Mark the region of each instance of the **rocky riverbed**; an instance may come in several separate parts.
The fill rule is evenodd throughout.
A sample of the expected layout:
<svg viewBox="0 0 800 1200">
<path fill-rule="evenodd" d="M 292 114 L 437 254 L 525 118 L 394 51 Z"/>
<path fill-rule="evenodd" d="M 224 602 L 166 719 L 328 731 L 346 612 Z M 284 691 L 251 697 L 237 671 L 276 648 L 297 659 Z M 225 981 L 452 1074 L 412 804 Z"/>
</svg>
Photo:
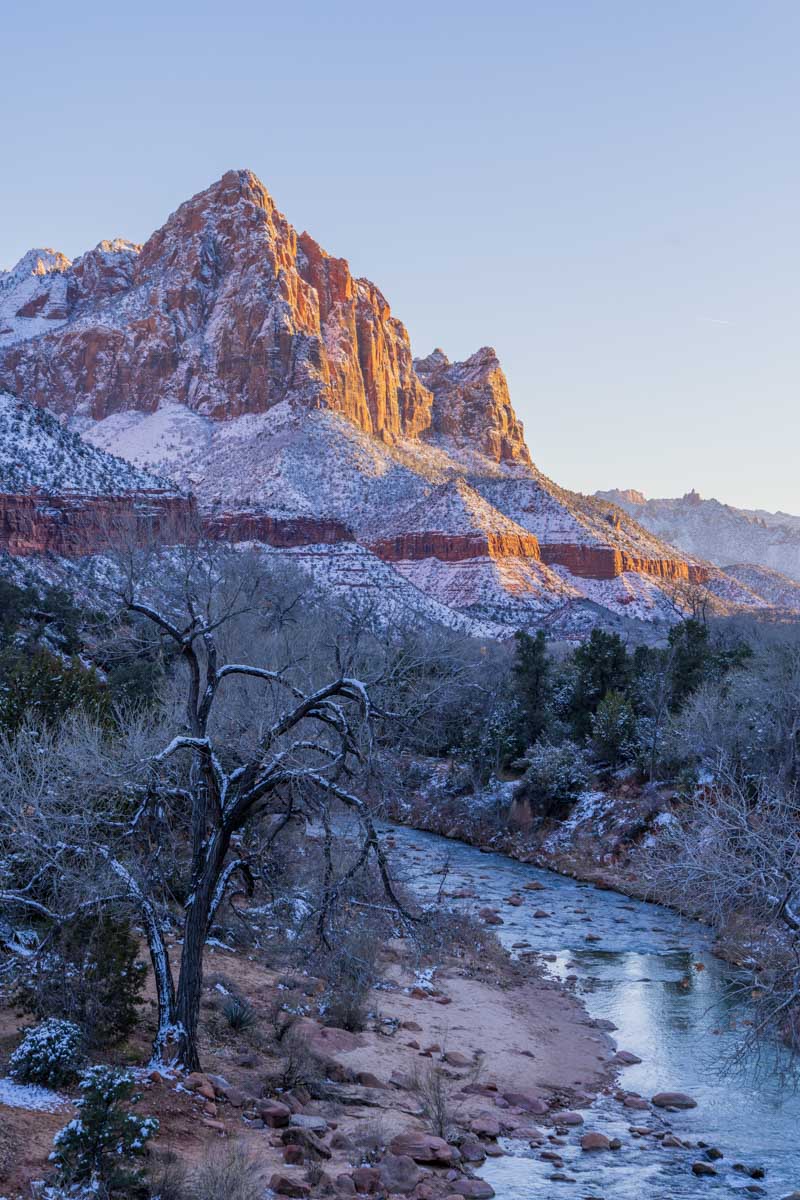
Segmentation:
<svg viewBox="0 0 800 1200">
<path fill-rule="evenodd" d="M 556 1130 L 544 1147 L 512 1137 L 499 1141 L 508 1154 L 489 1161 L 481 1174 L 505 1200 L 566 1195 L 661 1200 L 717 1194 L 787 1196 L 800 1182 L 800 1167 L 795 1141 L 800 1099 L 782 1071 L 788 1064 L 777 1049 L 740 1055 L 749 1016 L 734 970 L 714 955 L 708 930 L 674 913 L 625 896 L 429 834 L 395 827 L 391 833 L 411 884 L 424 894 L 441 887 L 455 902 L 479 912 L 515 955 L 538 955 L 557 979 L 585 1003 L 591 1016 L 613 1034 L 619 1048 L 620 1082 L 602 1089 L 595 1103 L 578 1106 L 579 1122 Z"/>
</svg>

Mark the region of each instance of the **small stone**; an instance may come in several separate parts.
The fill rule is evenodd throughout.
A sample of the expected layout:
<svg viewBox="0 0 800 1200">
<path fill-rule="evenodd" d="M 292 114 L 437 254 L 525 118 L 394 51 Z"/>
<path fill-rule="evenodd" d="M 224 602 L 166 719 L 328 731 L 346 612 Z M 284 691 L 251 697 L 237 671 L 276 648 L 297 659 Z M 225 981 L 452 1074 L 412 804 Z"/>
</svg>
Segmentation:
<svg viewBox="0 0 800 1200">
<path fill-rule="evenodd" d="M 279 1195 L 285 1196 L 302 1200 L 302 1198 L 310 1196 L 311 1190 L 310 1186 L 298 1179 L 295 1179 L 275 1172 L 270 1179 L 270 1188 Z"/>
<path fill-rule="evenodd" d="M 702 1161 L 697 1161 L 692 1164 L 692 1172 L 697 1176 L 715 1176 L 717 1173 L 714 1167 L 710 1163 Z"/>
<path fill-rule="evenodd" d="M 456 1068 L 465 1068 L 472 1065 L 472 1059 L 458 1051 L 447 1051 L 443 1056 L 445 1062 Z"/>
<path fill-rule="evenodd" d="M 583 1116 L 577 1112 L 568 1110 L 555 1113 L 553 1117 L 554 1121 L 557 1126 L 577 1126 L 583 1124 L 584 1120 Z"/>
<path fill-rule="evenodd" d="M 317 1133 L 322 1133 L 327 1132 L 328 1127 L 328 1123 L 326 1119 L 320 1116 L 299 1114 L 292 1114 L 289 1119 L 288 1123 L 290 1128 L 298 1128 Z"/>
</svg>

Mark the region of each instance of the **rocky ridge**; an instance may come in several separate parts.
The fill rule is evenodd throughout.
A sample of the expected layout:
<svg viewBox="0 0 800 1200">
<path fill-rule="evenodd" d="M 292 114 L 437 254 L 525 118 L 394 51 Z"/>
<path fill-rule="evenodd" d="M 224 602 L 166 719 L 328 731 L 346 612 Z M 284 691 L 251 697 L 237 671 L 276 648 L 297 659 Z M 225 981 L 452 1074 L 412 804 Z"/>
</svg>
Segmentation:
<svg viewBox="0 0 800 1200">
<path fill-rule="evenodd" d="M 205 527 L 219 537 L 264 543 L 318 567 L 325 552 L 336 562 L 330 575 L 348 577 L 350 591 L 379 601 L 389 573 L 426 604 L 481 628 L 506 629 L 557 619 L 566 630 L 609 616 L 659 622 L 675 620 L 680 589 L 708 584 L 721 574 L 695 555 L 677 551 L 613 504 L 562 490 L 534 467 L 496 353 L 485 347 L 460 364 L 439 351 L 413 360 L 408 334 L 374 283 L 353 277 L 345 260 L 328 255 L 308 234 L 295 231 L 252 172 L 232 171 L 183 205 L 141 246 L 120 239 L 103 242 L 73 263 L 55 251 L 34 251 L 0 277 L 0 387 L 58 415 L 90 445 L 173 481 L 180 490 L 196 496 Z M 753 604 L 754 591 L 731 578 L 718 591 L 728 605 Z"/>
<path fill-rule="evenodd" d="M 730 564 L 754 564 L 800 581 L 800 519 L 789 514 L 740 509 L 713 499 L 706 499 L 694 490 L 679 498 L 665 499 L 646 499 L 642 493 L 631 489 L 613 489 L 596 493 L 597 497 L 611 502 L 623 509 L 647 529 L 691 555 L 696 555 L 725 568 Z"/>
</svg>

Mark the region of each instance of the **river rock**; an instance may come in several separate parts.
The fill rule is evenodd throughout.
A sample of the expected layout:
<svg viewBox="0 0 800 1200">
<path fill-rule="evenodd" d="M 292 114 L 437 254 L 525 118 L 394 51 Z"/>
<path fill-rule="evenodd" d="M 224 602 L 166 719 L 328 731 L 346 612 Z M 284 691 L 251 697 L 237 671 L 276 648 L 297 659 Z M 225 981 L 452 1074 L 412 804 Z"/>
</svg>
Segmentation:
<svg viewBox="0 0 800 1200">
<path fill-rule="evenodd" d="M 656 1107 L 668 1109 L 691 1109 L 697 1107 L 697 1101 L 686 1094 L 678 1092 L 662 1092 L 652 1096 L 652 1102 Z"/>
<path fill-rule="evenodd" d="M 492 1139 L 496 1139 L 500 1133 L 500 1124 L 497 1118 L 488 1113 L 481 1113 L 470 1122 L 471 1131 L 478 1136 Z"/>
<path fill-rule="evenodd" d="M 569 1110 L 565 1111 L 558 1112 L 553 1115 L 554 1122 L 558 1126 L 577 1126 L 583 1124 L 584 1118 L 580 1113 Z"/>
<path fill-rule="evenodd" d="M 463 1161 L 471 1163 L 482 1162 L 486 1157 L 486 1152 L 482 1144 L 475 1138 L 466 1138 L 461 1143 L 459 1147 L 461 1155 Z"/>
<path fill-rule="evenodd" d="M 625 1050 L 618 1050 L 612 1061 L 625 1066 L 638 1064 L 642 1062 L 641 1058 L 632 1052 Z"/>
<path fill-rule="evenodd" d="M 519 1108 L 526 1112 L 541 1116 L 548 1112 L 549 1108 L 546 1102 L 539 1097 L 528 1091 L 510 1091 L 503 1093 L 503 1098 L 509 1106 Z"/>
<path fill-rule="evenodd" d="M 639 1111 L 649 1110 L 649 1104 L 647 1100 L 640 1096 L 630 1094 L 625 1096 L 622 1102 L 624 1107 L 634 1110 Z"/>
<path fill-rule="evenodd" d="M 407 1131 L 395 1136 L 389 1145 L 389 1149 L 392 1154 L 400 1156 L 408 1156 L 418 1163 L 437 1165 L 451 1165 L 455 1157 L 453 1149 L 446 1141 L 434 1135 L 421 1131 Z"/>
<path fill-rule="evenodd" d="M 698 1176 L 715 1176 L 717 1173 L 714 1167 L 710 1163 L 702 1161 L 697 1161 L 692 1164 L 692 1172 Z"/>
<path fill-rule="evenodd" d="M 609 1150 L 611 1147 L 610 1139 L 605 1135 L 596 1131 L 592 1131 L 584 1134 L 580 1142 L 582 1151 L 600 1151 Z"/>
<path fill-rule="evenodd" d="M 487 1182 L 481 1179 L 461 1179 L 451 1185 L 453 1194 L 472 1200 L 490 1200 L 490 1198 L 495 1196 L 495 1191 Z"/>
<path fill-rule="evenodd" d="M 387 1154 L 379 1164 L 379 1178 L 380 1186 L 388 1192 L 397 1194 L 406 1195 L 413 1191 L 422 1177 L 422 1172 L 410 1156 Z"/>
<path fill-rule="evenodd" d="M 299 1199 L 310 1196 L 311 1190 L 310 1186 L 298 1179 L 277 1173 L 272 1175 L 270 1182 L 270 1188 L 277 1194 L 283 1196 Z"/>
</svg>

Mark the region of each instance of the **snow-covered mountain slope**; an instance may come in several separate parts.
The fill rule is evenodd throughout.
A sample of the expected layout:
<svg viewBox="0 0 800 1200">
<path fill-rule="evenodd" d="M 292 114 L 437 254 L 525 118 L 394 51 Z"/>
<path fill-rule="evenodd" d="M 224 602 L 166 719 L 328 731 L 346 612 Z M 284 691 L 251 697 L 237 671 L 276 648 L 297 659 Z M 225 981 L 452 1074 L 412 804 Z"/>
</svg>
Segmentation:
<svg viewBox="0 0 800 1200">
<path fill-rule="evenodd" d="M 761 598 L 773 608 L 800 612 L 800 582 L 769 568 L 749 563 L 725 566 L 725 576 L 732 578 Z"/>
<path fill-rule="evenodd" d="M 193 498 L 180 494 L 173 484 L 83 441 L 78 435 L 64 428 L 56 416 L 27 402 L 0 392 L 0 550 L 16 555 L 54 554 L 77 557 L 100 549 L 151 541 L 174 542 L 186 539 L 196 527 L 197 515 Z"/>
<path fill-rule="evenodd" d="M 753 563 L 800 581 L 800 518 L 781 513 L 774 514 L 737 508 L 714 499 L 704 499 L 695 490 L 675 499 L 646 499 L 641 493 L 630 490 L 613 490 L 596 494 L 622 508 L 647 529 L 691 555 L 696 555 L 720 566 L 731 563 Z"/>
<path fill-rule="evenodd" d="M 75 492 L 85 495 L 113 496 L 132 491 L 175 488 L 169 482 L 89 443 L 67 428 L 52 414 L 27 402 L 0 392 L 0 492 L 21 493 L 35 488 L 45 493 L 64 495 Z"/>
<path fill-rule="evenodd" d="M 401 608 L 435 612 L 452 623 L 479 622 L 494 630 L 547 624 L 565 634 L 603 616 L 654 623 L 675 621 L 685 590 L 713 584 L 722 607 L 760 603 L 750 590 L 692 553 L 677 550 L 612 504 L 563 490 L 534 467 L 497 355 L 488 346 L 455 364 L 440 350 L 414 361 L 407 332 L 374 283 L 353 278 L 345 261 L 328 255 L 308 234 L 295 231 L 253 174 L 233 170 L 182 206 L 141 247 L 120 240 L 102 243 L 72 263 L 54 251 L 34 251 L 0 279 L 0 387 L 60 415 L 92 448 L 124 459 L 137 471 L 167 477 L 196 496 L 207 529 L 216 536 L 261 541 L 287 554 L 332 588 L 402 595 Z"/>
</svg>

